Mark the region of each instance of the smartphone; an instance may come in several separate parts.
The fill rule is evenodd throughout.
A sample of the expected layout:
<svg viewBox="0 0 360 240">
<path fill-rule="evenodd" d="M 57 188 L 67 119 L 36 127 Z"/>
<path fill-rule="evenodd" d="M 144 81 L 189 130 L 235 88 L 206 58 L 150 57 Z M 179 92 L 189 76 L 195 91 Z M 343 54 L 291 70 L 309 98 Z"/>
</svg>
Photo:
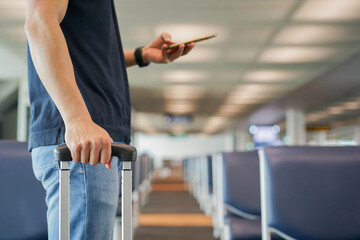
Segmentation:
<svg viewBox="0 0 360 240">
<path fill-rule="evenodd" d="M 186 44 L 185 45 L 193 42 L 197 42 L 213 38 L 217 36 L 217 34 L 215 33 L 213 34 L 202 37 L 191 40 L 185 42 L 174 44 L 171 45 L 167 47 L 167 50 L 175 48 L 182 44 Z"/>
</svg>

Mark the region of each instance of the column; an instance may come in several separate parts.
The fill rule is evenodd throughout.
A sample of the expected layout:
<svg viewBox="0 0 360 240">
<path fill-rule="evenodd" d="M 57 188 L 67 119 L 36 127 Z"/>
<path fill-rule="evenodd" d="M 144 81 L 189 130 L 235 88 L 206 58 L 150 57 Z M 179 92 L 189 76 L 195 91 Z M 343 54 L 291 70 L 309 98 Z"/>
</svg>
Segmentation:
<svg viewBox="0 0 360 240">
<path fill-rule="evenodd" d="M 357 145 L 360 145 L 360 126 L 355 126 L 354 133 L 354 141 L 358 142 L 357 143 Z"/>
<path fill-rule="evenodd" d="M 27 141 L 28 123 L 27 109 L 29 105 L 28 88 L 27 79 L 23 79 L 19 81 L 18 96 L 18 105 L 17 112 L 18 110 L 17 123 L 17 140 L 20 141 Z"/>
<path fill-rule="evenodd" d="M 298 109 L 288 109 L 286 112 L 286 135 L 288 140 L 287 144 L 290 145 L 304 145 L 306 142 L 306 128 L 305 115 L 303 111 Z"/>
</svg>

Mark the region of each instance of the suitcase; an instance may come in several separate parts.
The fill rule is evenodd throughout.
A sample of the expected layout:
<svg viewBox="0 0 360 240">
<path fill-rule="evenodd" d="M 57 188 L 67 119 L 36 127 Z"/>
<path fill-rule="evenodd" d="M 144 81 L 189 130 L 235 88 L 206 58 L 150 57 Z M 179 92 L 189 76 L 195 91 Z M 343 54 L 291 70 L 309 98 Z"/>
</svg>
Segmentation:
<svg viewBox="0 0 360 240">
<path fill-rule="evenodd" d="M 122 194 L 122 240 L 132 240 L 132 174 L 131 163 L 136 161 L 137 154 L 135 148 L 131 146 L 123 144 L 113 143 L 111 147 L 112 151 L 112 155 L 117 157 L 123 162 L 122 169 L 122 184 L 121 188 Z M 70 207 L 70 172 L 69 163 L 71 160 L 71 153 L 69 149 L 66 145 L 57 146 L 54 151 L 55 160 L 59 163 L 60 172 L 59 179 L 60 186 L 59 187 L 59 240 L 70 240 L 70 221 L 69 217 Z"/>
</svg>

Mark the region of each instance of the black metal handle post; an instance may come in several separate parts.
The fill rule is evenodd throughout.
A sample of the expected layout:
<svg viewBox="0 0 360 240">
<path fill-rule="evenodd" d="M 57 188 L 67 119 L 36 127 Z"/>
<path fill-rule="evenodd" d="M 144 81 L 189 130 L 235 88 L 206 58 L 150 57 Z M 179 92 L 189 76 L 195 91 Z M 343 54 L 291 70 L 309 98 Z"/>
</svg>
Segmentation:
<svg viewBox="0 0 360 240">
<path fill-rule="evenodd" d="M 127 162 L 135 162 L 137 157 L 137 152 L 135 147 L 128 145 L 116 143 L 112 143 L 111 145 L 112 155 L 118 157 L 120 161 Z M 62 144 L 55 148 L 54 152 L 55 160 L 56 162 L 65 161 L 72 161 L 70 149 L 68 148 L 66 144 Z"/>
</svg>

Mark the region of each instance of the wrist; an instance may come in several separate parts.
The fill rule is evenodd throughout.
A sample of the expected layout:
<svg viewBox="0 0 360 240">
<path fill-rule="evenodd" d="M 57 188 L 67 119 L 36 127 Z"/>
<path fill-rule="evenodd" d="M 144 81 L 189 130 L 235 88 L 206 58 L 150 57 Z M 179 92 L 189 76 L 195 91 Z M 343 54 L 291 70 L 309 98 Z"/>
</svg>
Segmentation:
<svg viewBox="0 0 360 240">
<path fill-rule="evenodd" d="M 149 59 L 147 58 L 146 54 L 147 46 L 143 52 L 144 47 L 138 47 L 137 49 L 136 47 L 134 54 L 135 60 L 138 66 L 141 67 L 145 67 L 149 65 L 150 63 Z"/>
<path fill-rule="evenodd" d="M 147 46 L 146 46 L 142 48 L 142 58 L 144 63 L 146 64 L 150 64 L 151 62 L 149 57 L 148 54 L 149 47 Z"/>
</svg>

